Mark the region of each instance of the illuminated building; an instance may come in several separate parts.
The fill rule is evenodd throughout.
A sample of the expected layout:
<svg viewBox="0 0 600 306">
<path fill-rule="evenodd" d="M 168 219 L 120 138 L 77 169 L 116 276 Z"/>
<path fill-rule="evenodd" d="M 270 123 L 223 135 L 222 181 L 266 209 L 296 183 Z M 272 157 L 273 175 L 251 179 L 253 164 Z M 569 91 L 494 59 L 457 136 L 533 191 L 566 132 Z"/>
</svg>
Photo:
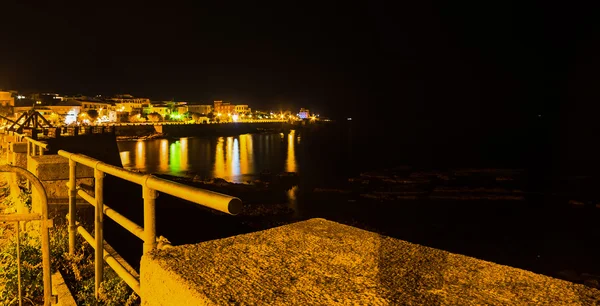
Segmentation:
<svg viewBox="0 0 600 306">
<path fill-rule="evenodd" d="M 310 118 L 310 113 L 308 109 L 301 108 L 299 114 L 298 112 L 298 117 L 302 119 L 306 119 Z"/>
<path fill-rule="evenodd" d="M 144 106 L 150 104 L 150 99 L 146 98 L 136 98 L 131 95 L 128 94 L 118 95 L 107 100 L 114 102 L 117 111 L 124 112 L 128 112 L 128 113 L 137 111 L 141 112 Z"/>
<path fill-rule="evenodd" d="M 185 111 L 192 113 L 204 114 L 208 114 L 212 112 L 213 110 L 213 106 L 211 105 L 190 104 L 189 104 L 187 104 L 187 110 Z"/>
<path fill-rule="evenodd" d="M 3 106 L 14 106 L 14 99 L 12 96 L 11 92 L 0 91 L 0 105 Z"/>
<path fill-rule="evenodd" d="M 171 114 L 171 109 L 168 105 L 164 104 L 149 104 L 143 108 L 143 113 L 146 114 L 157 113 L 161 115 L 161 117 L 165 118 L 166 116 Z"/>
<path fill-rule="evenodd" d="M 114 110 L 115 106 L 114 106 L 109 103 L 94 99 L 89 99 L 85 98 L 75 100 L 81 104 L 81 110 L 82 112 L 86 112 L 90 110 L 95 110 L 97 111 L 99 116 L 109 116 L 110 111 Z M 69 101 L 71 100 L 66 100 Z"/>
<path fill-rule="evenodd" d="M 245 114 L 251 112 L 251 110 L 248 105 L 235 105 L 234 110 L 237 114 Z"/>
<path fill-rule="evenodd" d="M 61 122 L 66 122 L 68 124 L 76 121 L 77 117 L 81 111 L 81 103 L 73 100 L 67 101 L 61 101 L 53 105 L 47 105 L 37 106 L 36 104 L 35 110 L 44 116 L 48 117 L 55 113 L 59 117 Z M 32 108 L 32 104 L 20 106 L 14 106 L 14 113 L 16 119 L 23 113 L 28 111 Z M 29 103 L 33 103 L 33 100 L 29 100 L 28 99 Z"/>
<path fill-rule="evenodd" d="M 231 105 L 229 102 L 218 101 L 214 101 L 214 110 L 212 110 L 216 113 L 219 113 L 224 115 L 225 118 L 229 114 L 233 114 L 235 111 L 235 105 Z"/>
</svg>

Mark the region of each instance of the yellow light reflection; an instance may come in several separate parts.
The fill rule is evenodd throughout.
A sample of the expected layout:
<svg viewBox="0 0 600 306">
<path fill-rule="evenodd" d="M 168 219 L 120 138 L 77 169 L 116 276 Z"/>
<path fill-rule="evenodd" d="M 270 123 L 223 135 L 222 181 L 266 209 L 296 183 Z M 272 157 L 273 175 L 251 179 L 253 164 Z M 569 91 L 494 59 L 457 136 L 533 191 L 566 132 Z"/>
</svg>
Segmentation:
<svg viewBox="0 0 600 306">
<path fill-rule="evenodd" d="M 288 135 L 288 147 L 287 151 L 286 170 L 288 172 L 296 172 L 297 164 L 296 166 L 295 149 L 295 130 L 291 130 L 289 134 Z"/>
<path fill-rule="evenodd" d="M 241 174 L 250 174 L 253 170 L 252 140 L 252 136 L 247 134 L 239 135 L 240 145 L 240 168 Z"/>
<path fill-rule="evenodd" d="M 122 151 L 124 152 L 120 152 L 120 156 L 122 163 L 122 164 L 124 167 L 128 167 L 131 163 L 130 151 Z"/>
<path fill-rule="evenodd" d="M 159 165 L 159 171 L 164 172 L 168 171 L 169 169 L 169 155 L 168 140 L 163 138 L 160 142 L 160 146 Z"/>
<path fill-rule="evenodd" d="M 145 165 L 145 146 L 143 141 L 138 141 L 136 144 L 135 163 L 135 168 L 139 169 L 143 169 Z"/>
<path fill-rule="evenodd" d="M 239 177 L 240 173 L 240 161 L 239 144 L 238 139 L 234 139 L 233 142 L 233 149 L 231 163 L 231 170 L 230 168 L 232 178 L 234 182 L 238 182 L 241 181 Z"/>
<path fill-rule="evenodd" d="M 231 165 L 233 146 L 233 137 L 227 137 L 226 142 L 225 162 L 225 166 L 226 170 L 228 170 L 230 163 Z"/>
<path fill-rule="evenodd" d="M 188 170 L 188 158 L 189 154 L 188 149 L 188 138 L 181 138 L 180 141 L 180 146 L 181 144 L 180 151 L 181 156 L 180 160 L 181 166 L 181 170 L 184 171 Z"/>
<path fill-rule="evenodd" d="M 217 142 L 215 156 L 215 160 L 214 177 L 221 178 L 225 177 L 226 173 L 226 169 L 224 157 L 224 139 L 223 137 L 219 137 Z"/>
</svg>

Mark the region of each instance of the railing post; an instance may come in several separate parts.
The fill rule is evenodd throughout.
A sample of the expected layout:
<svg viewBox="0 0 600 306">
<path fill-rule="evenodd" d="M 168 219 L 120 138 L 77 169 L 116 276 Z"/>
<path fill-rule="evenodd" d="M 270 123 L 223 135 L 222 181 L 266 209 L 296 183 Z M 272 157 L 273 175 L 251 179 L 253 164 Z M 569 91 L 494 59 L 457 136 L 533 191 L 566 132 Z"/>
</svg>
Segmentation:
<svg viewBox="0 0 600 306">
<path fill-rule="evenodd" d="M 104 173 L 96 168 L 94 173 L 95 179 L 95 198 L 96 202 L 95 211 L 95 282 L 95 295 L 98 299 L 100 286 L 103 280 L 103 250 L 104 252 L 103 243 L 103 181 Z"/>
<path fill-rule="evenodd" d="M 158 195 L 158 192 L 146 186 L 147 177 L 142 186 L 144 205 L 144 236 L 143 253 L 144 255 L 148 253 L 156 248 L 156 228 L 155 205 L 155 201 Z"/>
<path fill-rule="evenodd" d="M 69 180 L 68 184 L 69 192 L 69 220 L 68 218 L 69 226 L 68 230 L 69 232 L 69 254 L 74 256 L 75 245 L 76 229 L 77 231 L 76 220 L 76 196 L 77 192 L 76 187 L 76 167 L 77 163 L 73 160 L 69 158 Z"/>
<path fill-rule="evenodd" d="M 17 254 L 18 284 L 18 298 L 19 306 L 22 306 L 22 286 L 21 269 L 20 248 L 20 222 L 16 221 L 16 244 L 17 242 L 16 249 Z"/>
</svg>

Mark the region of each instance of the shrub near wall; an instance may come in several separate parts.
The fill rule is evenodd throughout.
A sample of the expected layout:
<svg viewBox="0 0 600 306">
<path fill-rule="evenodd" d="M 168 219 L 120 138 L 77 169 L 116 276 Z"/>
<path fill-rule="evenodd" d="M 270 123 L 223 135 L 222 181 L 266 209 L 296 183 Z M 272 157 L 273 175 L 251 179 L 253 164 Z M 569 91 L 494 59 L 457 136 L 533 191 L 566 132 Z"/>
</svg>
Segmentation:
<svg viewBox="0 0 600 306">
<path fill-rule="evenodd" d="M 68 287 L 79 305 L 139 305 L 139 298 L 116 274 L 111 268 L 105 265 L 104 278 L 98 300 L 94 297 L 94 250 L 78 236 L 76 243 L 78 247 L 73 257 L 68 254 L 68 232 L 66 224 L 50 229 L 51 265 L 53 272 L 60 271 L 63 276 Z M 21 264 L 22 288 L 24 305 L 38 305 L 43 304 L 43 281 L 41 243 L 38 235 L 31 235 L 27 232 L 23 232 L 20 240 L 21 256 Z M 11 232 L 7 239 L 0 244 L 0 305 L 18 305 L 18 273 L 16 245 L 16 237 Z"/>
</svg>

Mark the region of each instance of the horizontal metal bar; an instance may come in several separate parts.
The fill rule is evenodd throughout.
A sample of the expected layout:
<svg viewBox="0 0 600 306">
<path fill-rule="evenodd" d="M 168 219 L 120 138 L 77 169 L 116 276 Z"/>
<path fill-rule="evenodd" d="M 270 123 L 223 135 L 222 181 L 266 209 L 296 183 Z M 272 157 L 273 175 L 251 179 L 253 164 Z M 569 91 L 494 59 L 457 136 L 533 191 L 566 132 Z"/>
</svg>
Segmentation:
<svg viewBox="0 0 600 306">
<path fill-rule="evenodd" d="M 140 283 L 138 279 L 130 273 L 112 256 L 103 248 L 103 258 L 110 267 L 114 270 L 116 274 L 120 277 L 139 295 L 141 294 L 140 287 Z M 77 230 L 84 239 L 95 249 L 95 240 L 90 233 L 85 230 L 82 226 L 78 226 Z"/>
<path fill-rule="evenodd" d="M 11 222 L 26 221 L 30 221 L 41 220 L 42 218 L 41 214 L 31 213 L 29 214 L 7 214 L 9 215 L 0 214 L 0 222 Z"/>
<path fill-rule="evenodd" d="M 88 244 L 90 244 L 93 248 L 94 244 L 94 240 L 95 241 L 91 234 L 80 225 L 78 225 L 77 228 L 77 230 Z M 79 222 L 76 223 L 79 224 Z"/>
<path fill-rule="evenodd" d="M 223 194 L 186 185 L 148 175 L 144 175 L 118 167 L 106 164 L 98 160 L 82 155 L 60 150 L 57 154 L 92 168 L 103 172 L 129 181 L 177 197 L 223 212 L 234 215 L 238 214 L 242 209 L 242 203 L 240 199 Z"/>
<path fill-rule="evenodd" d="M 48 144 L 31 138 L 27 136 L 24 138 L 29 142 L 33 143 L 33 144 L 43 148 L 47 150 Z"/>
<path fill-rule="evenodd" d="M 113 257 L 104 249 L 104 259 L 108 264 L 130 287 L 138 296 L 141 296 L 140 283 L 138 279 L 137 279 L 131 274 Z"/>
<path fill-rule="evenodd" d="M 143 232 L 144 232 L 143 228 L 119 213 L 105 204 L 103 207 L 103 213 L 133 234 L 137 237 L 143 240 Z M 86 192 L 82 190 L 78 190 L 77 194 L 79 195 L 89 203 L 93 206 L 96 206 L 96 199 Z"/>
<path fill-rule="evenodd" d="M 103 208 L 104 214 L 129 231 L 140 239 L 144 240 L 144 229 L 140 226 L 119 213 L 105 204 Z"/>
<path fill-rule="evenodd" d="M 96 199 L 88 193 L 86 191 L 82 190 L 78 190 L 76 194 L 80 196 L 89 203 L 94 206 L 96 205 Z"/>
<path fill-rule="evenodd" d="M 63 150 L 59 150 L 58 153 L 59 155 L 75 161 L 91 168 L 100 170 L 103 172 L 137 184 L 141 185 L 144 179 L 144 175 L 134 172 L 126 170 L 122 168 L 106 164 L 98 160 L 91 158 L 87 156 L 68 152 Z"/>
<path fill-rule="evenodd" d="M 150 188 L 198 204 L 223 212 L 230 214 L 235 215 L 241 212 L 243 206 L 241 200 L 238 198 L 215 192 L 203 189 L 193 187 L 179 183 L 151 176 L 150 176 L 146 182 L 146 186 Z"/>
</svg>

